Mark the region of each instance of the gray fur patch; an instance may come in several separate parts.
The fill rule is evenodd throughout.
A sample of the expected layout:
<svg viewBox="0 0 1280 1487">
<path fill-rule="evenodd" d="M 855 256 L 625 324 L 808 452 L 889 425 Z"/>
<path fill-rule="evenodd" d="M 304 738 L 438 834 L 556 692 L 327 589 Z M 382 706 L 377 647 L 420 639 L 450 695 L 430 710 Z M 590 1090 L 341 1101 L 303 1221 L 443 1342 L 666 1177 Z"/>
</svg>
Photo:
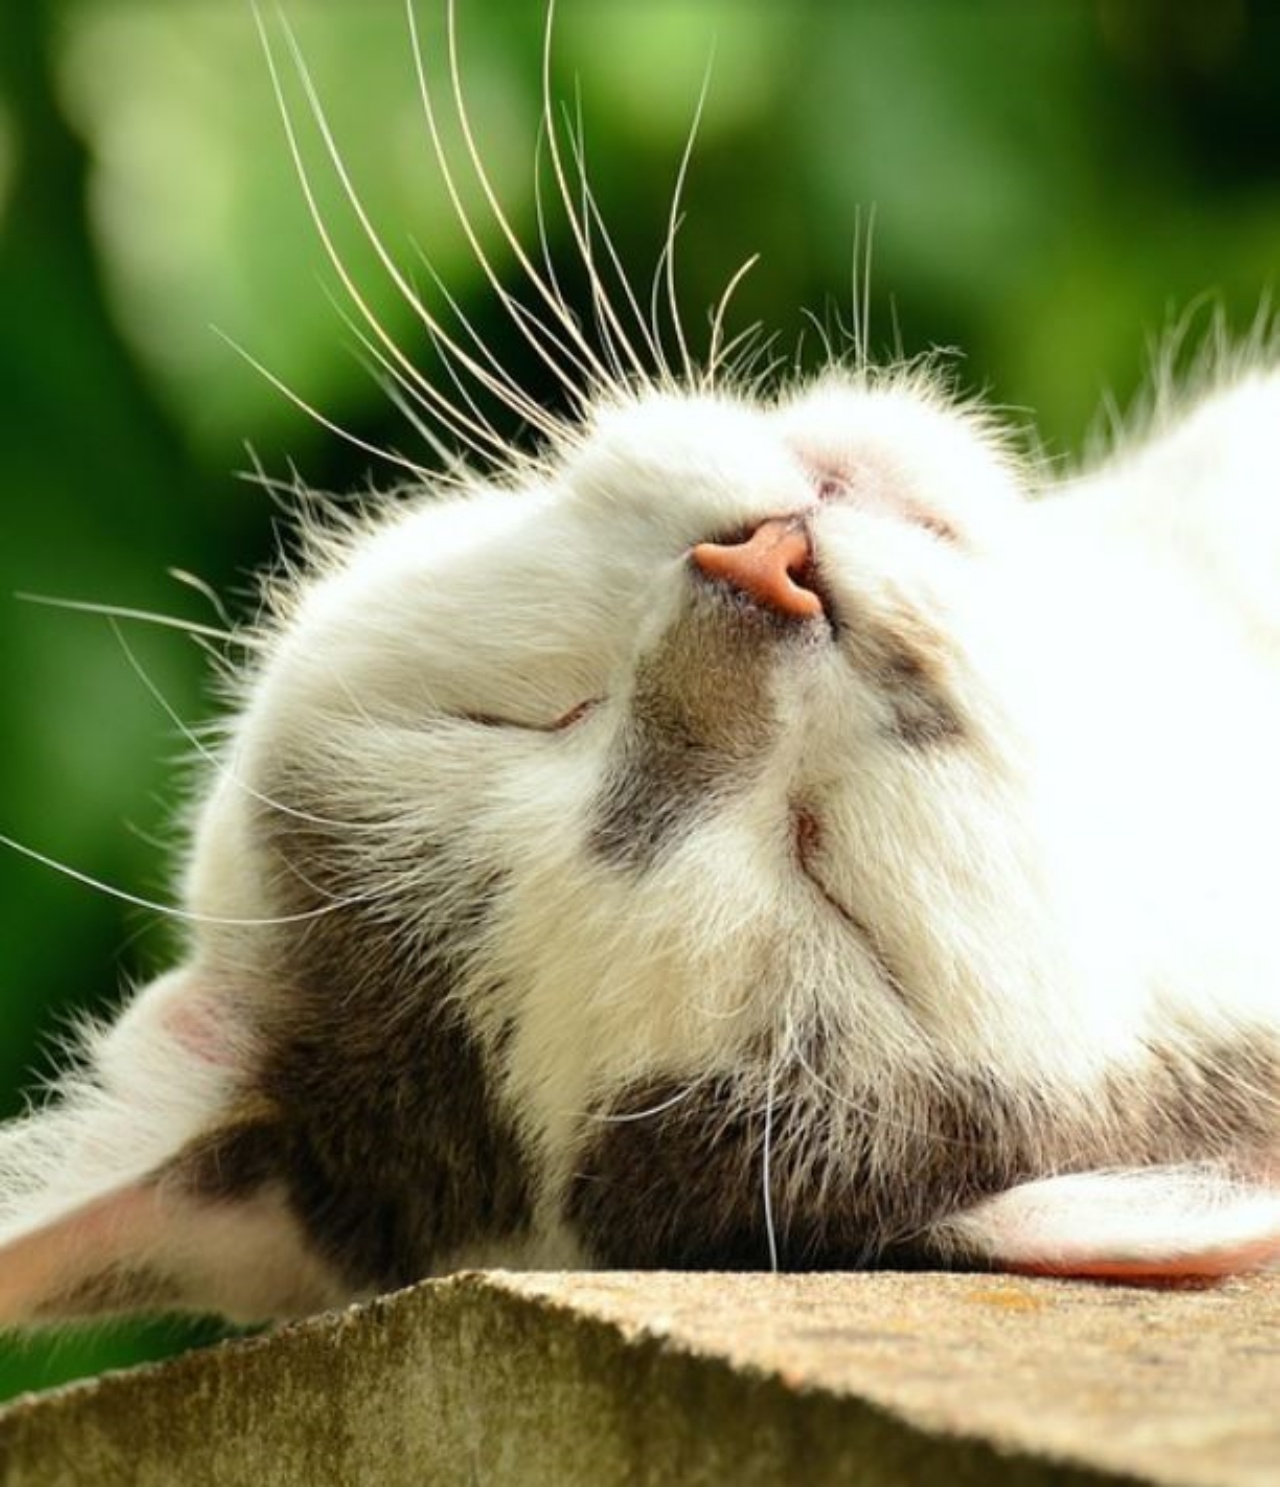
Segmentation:
<svg viewBox="0 0 1280 1487">
<path fill-rule="evenodd" d="M 947 641 L 920 617 L 905 610 L 890 621 L 881 617 L 873 622 L 860 622 L 856 615 L 840 626 L 839 645 L 849 662 L 874 685 L 887 702 L 891 716 L 890 732 L 894 738 L 913 749 L 962 742 L 968 731 L 952 694 L 947 675 L 953 662 Z"/>
<path fill-rule="evenodd" d="M 769 1199 L 779 1266 L 794 1269 L 957 1263 L 930 1250 L 928 1227 L 983 1198 L 1049 1173 L 1175 1162 L 1240 1161 L 1273 1149 L 1280 1134 L 1280 1047 L 1273 1035 L 1260 1033 L 1230 1046 L 1202 1044 L 1196 1052 L 1157 1048 L 1143 1067 L 1113 1077 L 1093 1101 L 1081 1099 L 1068 1109 L 1041 1090 L 1015 1088 L 993 1071 L 900 1077 L 845 1090 L 829 1088 L 818 1049 L 807 1060 L 820 1079 L 798 1065 L 776 1073 L 769 1101 L 767 1057 L 737 1073 L 685 1085 L 660 1077 L 631 1086 L 603 1110 L 577 1155 L 564 1209 L 597 1263 L 618 1268 L 762 1268 L 772 1262 L 764 1182 L 766 1124 L 769 1129 Z"/>
<path fill-rule="evenodd" d="M 609 864 L 638 872 L 653 863 L 668 844 L 690 830 L 711 797 L 743 787 L 778 731 L 770 678 L 777 647 L 803 644 L 815 626 L 761 608 L 725 586 L 696 582 L 690 604 L 653 651 L 637 667 L 628 728 L 601 788 L 588 838 L 591 849 Z"/>
<path fill-rule="evenodd" d="M 430 904 L 368 903 L 359 855 L 369 841 L 296 815 L 264 810 L 261 826 L 278 859 L 277 907 L 285 914 L 331 909 L 290 929 L 279 955 L 272 1021 L 263 1031 L 269 1052 L 257 1078 L 251 1115 L 214 1134 L 192 1158 L 189 1180 L 204 1197 L 250 1192 L 271 1178 L 283 1178 L 296 1214 L 320 1253 L 356 1288 L 392 1288 L 428 1274 L 439 1256 L 465 1244 L 523 1233 L 530 1221 L 530 1175 L 514 1128 L 497 1107 L 484 1054 L 453 996 L 467 953 L 499 890 L 499 881 L 469 879 L 460 864 L 448 868 L 454 887 L 449 918 L 432 920 Z M 323 807 L 295 778 L 273 781 L 272 797 L 319 818 Z M 437 842 L 414 843 L 415 860 L 443 851 Z"/>
</svg>

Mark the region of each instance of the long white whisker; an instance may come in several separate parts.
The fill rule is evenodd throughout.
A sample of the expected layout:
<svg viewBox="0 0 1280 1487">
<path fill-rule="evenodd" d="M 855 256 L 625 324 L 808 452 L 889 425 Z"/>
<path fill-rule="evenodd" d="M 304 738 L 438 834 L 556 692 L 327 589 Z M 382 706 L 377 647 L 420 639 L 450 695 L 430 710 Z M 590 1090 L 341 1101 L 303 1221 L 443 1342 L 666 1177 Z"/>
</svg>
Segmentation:
<svg viewBox="0 0 1280 1487">
<path fill-rule="evenodd" d="M 586 248 L 579 256 L 587 271 L 587 280 L 591 295 L 591 317 L 595 335 L 614 383 L 624 384 L 636 369 L 639 359 L 628 344 L 615 333 L 605 313 L 606 307 L 611 311 L 612 307 L 604 281 L 597 269 L 593 220 L 588 207 L 589 192 L 585 176 L 580 167 L 576 165 L 577 145 L 582 128 L 580 92 L 575 82 L 575 113 L 571 114 L 567 104 L 561 104 L 560 109 L 565 135 L 575 156 L 578 195 L 577 212 Z M 624 358 L 623 346 L 630 356 Z"/>
<path fill-rule="evenodd" d="M 555 0 L 548 0 L 542 59 L 543 91 L 543 106 L 547 140 L 554 177 L 569 227 L 590 280 L 593 302 L 621 346 L 627 353 L 633 371 L 640 378 L 644 377 L 645 369 L 631 346 L 595 269 L 589 239 L 573 199 L 551 108 L 551 61 L 554 32 Z"/>
<path fill-rule="evenodd" d="M 571 394 L 580 393 L 579 377 L 589 382 L 605 378 L 605 369 L 558 294 L 551 291 L 535 267 L 504 210 L 476 144 L 462 85 L 453 0 L 446 6 L 447 46 L 453 103 L 467 153 L 477 181 L 497 227 L 531 286 L 547 305 L 568 339 L 568 343 L 523 305 L 502 284 L 464 206 L 443 143 L 429 85 L 412 0 L 406 0 L 420 97 L 436 160 L 460 226 L 487 279 L 499 297 L 501 304 L 543 361 Z M 549 344 L 578 375 L 573 377 L 548 349 Z"/>
<path fill-rule="evenodd" d="M 802 312 L 803 318 L 809 322 L 817 336 L 822 347 L 825 360 L 829 362 L 834 361 L 834 348 L 829 328 L 824 322 L 820 320 L 816 313 L 806 307 Z M 797 345 L 796 362 L 799 371 L 801 362 L 803 339 Z"/>
<path fill-rule="evenodd" d="M 567 303 L 554 264 L 550 248 L 543 191 L 544 187 L 542 158 L 545 145 L 546 121 L 540 115 L 534 152 L 534 174 L 533 197 L 539 249 L 545 281 L 553 297 L 559 319 L 571 319 L 575 327 L 580 333 L 580 325 Z"/>
<path fill-rule="evenodd" d="M 732 297 L 741 283 L 759 261 L 760 253 L 754 253 L 745 260 L 732 275 L 718 301 L 712 318 L 705 385 L 711 387 L 722 362 L 736 342 L 738 338 L 722 347 L 724 322 Z"/>
<path fill-rule="evenodd" d="M 584 1114 L 586 1119 L 606 1124 L 634 1122 L 654 1117 L 675 1107 L 690 1097 L 698 1087 L 696 1083 L 692 1083 L 674 1095 L 656 1105 L 640 1111 L 633 1111 L 622 1114 L 593 1112 L 589 1111 Z"/>
<path fill-rule="evenodd" d="M 868 367 L 870 354 L 870 292 L 872 265 L 872 244 L 875 215 L 874 205 L 866 209 L 866 216 L 860 209 L 855 218 L 851 305 L 853 347 L 858 368 L 861 372 Z"/>
<path fill-rule="evenodd" d="M 707 64 L 690 128 L 678 170 L 668 218 L 665 278 L 669 311 L 678 346 L 685 379 L 692 380 L 692 365 L 681 319 L 676 288 L 675 248 L 680 219 L 680 208 L 694 150 L 710 86 L 715 54 L 713 45 Z"/>
<path fill-rule="evenodd" d="M 212 640 L 250 649 L 260 646 L 261 640 L 252 636 L 218 628 L 160 613 L 135 608 L 19 591 L 14 597 L 20 601 L 57 609 L 141 622 L 176 630 L 194 637 Z"/>
<path fill-rule="evenodd" d="M 767 1087 L 761 1171 L 762 1196 L 771 1272 L 777 1275 L 779 1268 L 779 1261 L 772 1192 L 772 1138 L 775 1095 L 777 1056 L 776 1046 L 771 1057 Z"/>
<path fill-rule="evenodd" d="M 563 354 L 571 357 L 578 370 L 586 376 L 607 378 L 606 369 L 602 366 L 594 349 L 583 334 L 577 318 L 570 312 L 558 290 L 554 293 L 539 274 L 503 209 L 476 143 L 462 84 L 454 0 L 448 0 L 446 8 L 449 64 L 453 100 L 464 143 L 476 177 L 495 221 L 529 281 L 550 309 L 571 340 L 573 351 L 556 337 L 553 342 Z M 547 328 L 535 319 L 534 323 L 546 332 Z"/>
<path fill-rule="evenodd" d="M 420 393 L 416 379 L 407 379 L 398 367 L 326 291 L 326 295 L 338 316 L 366 353 L 401 392 L 406 400 L 429 415 L 434 413 L 433 404 Z M 486 429 L 492 441 L 506 445 L 505 441 L 465 388 L 445 348 L 440 343 L 432 326 L 428 325 L 426 331 L 443 367 L 478 425 Z M 438 456 L 441 450 L 448 450 L 448 458 L 456 457 L 456 450 L 449 450 L 442 438 L 427 431 L 420 417 L 415 414 L 408 417 L 411 424 Z M 445 424 L 448 432 L 478 456 L 485 457 L 489 451 Z M 429 478 L 424 470 L 423 479 Z"/>
<path fill-rule="evenodd" d="M 875 207 L 873 203 L 868 209 L 866 232 L 866 240 L 862 285 L 862 299 L 859 336 L 860 344 L 860 368 L 865 368 L 869 363 L 871 351 L 870 344 L 870 317 L 873 246 L 875 222 Z"/>
<path fill-rule="evenodd" d="M 495 378 L 463 347 L 427 309 L 387 250 L 375 228 L 352 181 L 320 100 L 304 56 L 292 30 L 282 17 L 282 26 L 313 118 L 348 203 L 366 238 L 393 284 L 419 319 L 434 332 L 442 346 L 479 382 L 515 411 L 534 420 L 543 412 L 504 372 Z M 357 298 L 362 311 L 396 357 L 403 361 L 417 381 L 429 386 L 390 338 L 382 336 L 381 327 Z M 505 444 L 498 439 L 499 446 L 505 451 Z"/>
<path fill-rule="evenodd" d="M 422 262 L 454 317 L 484 358 L 501 372 L 500 360 L 488 347 L 457 299 L 423 253 L 419 250 Z M 531 400 L 530 406 L 537 409 L 536 427 L 553 440 L 563 437 L 566 431 L 564 422 L 555 415 Z M 474 399 L 464 391 L 460 378 L 443 352 L 441 359 L 464 400 L 475 409 Z M 578 384 L 571 379 L 563 378 L 563 384 L 570 392 L 575 402 L 584 403 L 585 399 Z M 512 319 L 524 315 L 534 319 L 526 309 L 513 299 L 510 309 Z"/>
<path fill-rule="evenodd" d="M 379 321 L 358 288 L 337 249 L 318 204 L 285 95 L 273 49 L 260 14 L 255 7 L 255 15 L 282 124 L 304 200 L 322 246 L 343 287 L 377 338 L 423 393 L 452 432 L 479 452 L 486 443 L 501 460 L 509 454 L 506 444 L 482 426 L 478 426 L 423 377 Z M 300 48 L 282 14 L 279 19 L 290 46 L 312 115 L 352 209 L 394 282 L 398 276 L 357 199 L 330 131 Z M 432 320 L 425 308 L 406 297 L 425 324 Z"/>
<path fill-rule="evenodd" d="M 769 352 L 778 342 L 778 332 L 764 336 L 762 324 L 757 321 L 736 334 L 722 351 L 721 363 L 728 378 L 736 385 L 759 390 L 786 360 L 780 354 L 769 358 Z M 761 371 L 754 369 L 768 357 Z"/>
<path fill-rule="evenodd" d="M 166 571 L 176 581 L 188 587 L 205 599 L 213 609 L 228 631 L 234 630 L 234 624 L 220 596 L 212 585 L 198 576 L 184 569 L 170 567 Z"/>
<path fill-rule="evenodd" d="M 578 199 L 577 208 L 586 244 L 585 261 L 592 298 L 592 321 L 596 336 L 603 350 L 614 380 L 621 385 L 629 378 L 630 371 L 621 346 L 604 314 L 604 305 L 611 305 L 604 282 L 597 269 L 595 248 L 594 225 L 588 206 L 589 193 L 585 176 L 579 168 L 577 186 Z M 575 78 L 573 114 L 566 103 L 561 105 L 562 124 L 572 152 L 576 154 L 575 146 L 582 128 L 580 86 Z M 638 359 L 632 352 L 632 367 Z"/>
<path fill-rule="evenodd" d="M 197 924 L 249 927 L 264 927 L 302 922 L 322 917 L 366 900 L 359 896 L 335 900 L 318 908 L 287 915 L 263 917 L 247 917 L 204 915 L 141 897 L 107 883 L 57 860 L 6 835 L 0 833 L 0 847 L 13 851 L 70 879 L 134 907 L 172 919 Z"/>
<path fill-rule="evenodd" d="M 212 330 L 256 372 L 265 379 L 290 402 L 297 407 L 316 423 L 349 445 L 371 455 L 378 460 L 406 470 L 420 480 L 427 480 L 430 471 L 417 463 L 392 451 L 372 444 L 335 422 L 300 395 L 243 346 L 214 325 Z M 490 452 L 464 434 L 451 430 L 459 439 L 483 457 Z"/>
<path fill-rule="evenodd" d="M 580 181 L 584 221 L 594 224 L 629 308 L 652 359 L 655 371 L 670 383 L 672 379 L 656 328 L 644 314 L 637 300 L 615 244 L 591 187 L 587 168 L 584 126 L 579 110 L 576 132 L 568 135 Z"/>
</svg>

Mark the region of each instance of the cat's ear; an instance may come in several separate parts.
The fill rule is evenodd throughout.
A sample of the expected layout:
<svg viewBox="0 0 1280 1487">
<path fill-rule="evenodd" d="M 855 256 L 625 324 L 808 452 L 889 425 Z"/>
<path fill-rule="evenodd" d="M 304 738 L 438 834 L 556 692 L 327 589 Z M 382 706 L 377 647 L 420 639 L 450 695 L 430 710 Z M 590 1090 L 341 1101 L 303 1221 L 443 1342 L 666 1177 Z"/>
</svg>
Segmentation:
<svg viewBox="0 0 1280 1487">
<path fill-rule="evenodd" d="M 933 1233 L 939 1250 L 950 1258 L 962 1257 L 1020 1273 L 1117 1280 L 1141 1284 L 1172 1284 L 1207 1280 L 1280 1266 L 1280 1189 L 1243 1182 L 1214 1168 L 1157 1168 L 1147 1170 L 1070 1174 L 1029 1182 L 989 1199 L 941 1223 Z"/>
<path fill-rule="evenodd" d="M 46 1107 L 0 1129 L 0 1326 L 24 1326 L 85 1316 L 137 1311 L 208 1310 L 243 1320 L 259 1320 L 328 1304 L 334 1297 L 333 1279 L 305 1242 L 280 1178 L 284 1157 L 270 1112 L 252 1092 L 253 1047 L 231 996 L 196 970 L 184 968 L 145 988 L 113 1027 L 87 1033 L 81 1065 Z"/>
</svg>

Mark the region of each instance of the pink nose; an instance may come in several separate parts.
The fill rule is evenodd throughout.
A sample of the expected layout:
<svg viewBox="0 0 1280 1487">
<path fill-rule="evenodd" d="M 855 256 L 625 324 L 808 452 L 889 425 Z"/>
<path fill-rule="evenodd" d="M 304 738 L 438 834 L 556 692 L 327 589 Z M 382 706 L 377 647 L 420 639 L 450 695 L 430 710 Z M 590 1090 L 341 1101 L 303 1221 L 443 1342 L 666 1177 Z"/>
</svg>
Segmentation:
<svg viewBox="0 0 1280 1487">
<path fill-rule="evenodd" d="M 795 519 L 775 518 L 764 521 L 742 541 L 725 544 L 706 542 L 693 546 L 689 557 L 706 577 L 729 584 L 761 606 L 787 616 L 808 619 L 823 614 L 823 600 L 802 582 L 814 556 L 809 535 L 803 523 Z"/>
</svg>

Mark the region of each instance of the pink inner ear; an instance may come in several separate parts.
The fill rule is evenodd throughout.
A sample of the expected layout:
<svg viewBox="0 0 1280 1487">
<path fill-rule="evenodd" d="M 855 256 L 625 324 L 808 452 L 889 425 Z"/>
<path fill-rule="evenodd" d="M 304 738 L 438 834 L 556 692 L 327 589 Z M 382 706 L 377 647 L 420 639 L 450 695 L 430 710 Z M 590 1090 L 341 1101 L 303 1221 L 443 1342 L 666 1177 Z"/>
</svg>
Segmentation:
<svg viewBox="0 0 1280 1487">
<path fill-rule="evenodd" d="M 135 1269 L 145 1269 L 161 1239 L 159 1200 L 154 1184 L 135 1185 L 93 1200 L 71 1214 L 58 1216 L 0 1248 L 0 1326 L 16 1326 L 38 1319 L 47 1306 L 56 1311 L 55 1299 L 93 1276 L 103 1275 L 126 1264 Z"/>
<path fill-rule="evenodd" d="M 1028 1183 L 981 1203 L 939 1227 L 943 1242 L 958 1241 L 961 1251 L 1015 1273 L 1108 1280 L 1153 1285 L 1195 1284 L 1280 1265 L 1280 1189 L 1246 1185 L 1223 1173 L 1201 1169 L 1154 1169 L 1146 1171 L 1065 1175 Z"/>
<path fill-rule="evenodd" d="M 350 1288 L 313 1249 L 278 1186 L 268 1185 L 242 1198 L 214 1201 L 197 1200 L 169 1183 L 148 1179 L 95 1199 L 78 1209 L 53 1218 L 0 1247 L 0 1328 L 68 1318 L 87 1311 L 112 1311 L 118 1302 L 137 1308 L 130 1283 L 153 1281 L 164 1308 L 218 1313 L 237 1321 L 256 1322 L 303 1314 L 350 1299 Z"/>
<path fill-rule="evenodd" d="M 193 998 L 188 1000 L 177 999 L 163 1008 L 160 1017 L 161 1026 L 183 1049 L 207 1063 L 221 1067 L 233 1066 L 236 1062 L 234 1041 L 228 1034 L 226 1019 L 222 1017 L 202 999 Z"/>
<path fill-rule="evenodd" d="M 208 1065 L 220 1068 L 235 1068 L 240 1060 L 242 1036 L 225 992 L 196 974 L 182 970 L 153 983 L 139 999 L 137 1009 L 184 1052 L 192 1055 Z"/>
</svg>

